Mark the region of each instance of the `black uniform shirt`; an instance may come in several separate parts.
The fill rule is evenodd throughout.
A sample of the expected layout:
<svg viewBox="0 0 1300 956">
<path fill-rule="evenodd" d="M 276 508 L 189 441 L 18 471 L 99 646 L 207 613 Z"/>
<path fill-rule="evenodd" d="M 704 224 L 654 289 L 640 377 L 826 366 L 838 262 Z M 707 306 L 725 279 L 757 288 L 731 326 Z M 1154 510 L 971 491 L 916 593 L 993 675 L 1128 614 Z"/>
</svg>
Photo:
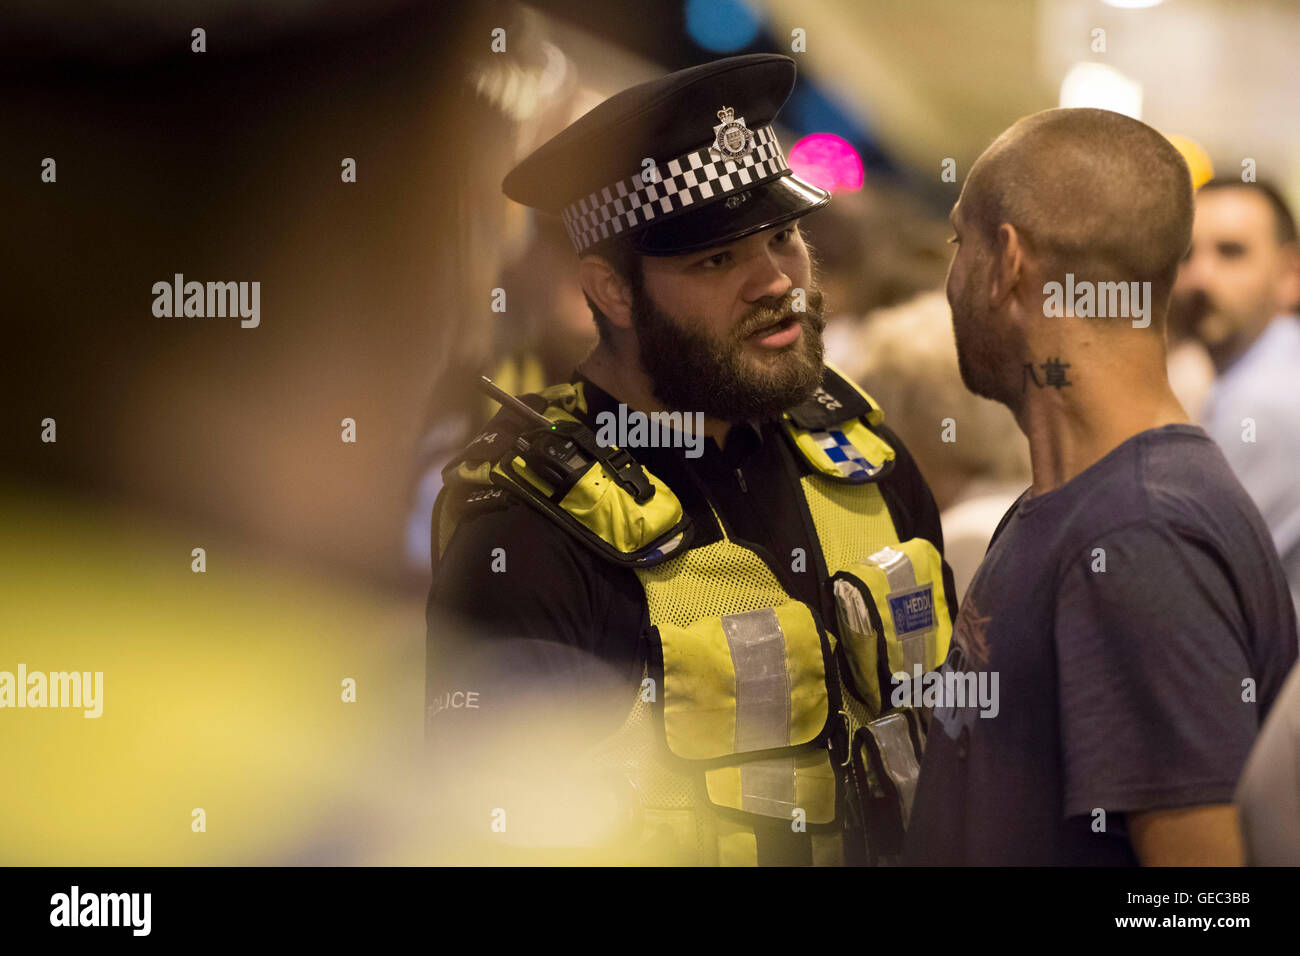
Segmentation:
<svg viewBox="0 0 1300 956">
<path fill-rule="evenodd" d="M 609 563 L 526 504 L 507 497 L 508 502 L 466 512 L 437 564 L 429 601 L 429 694 L 435 702 L 463 680 L 437 645 L 448 629 L 472 632 L 478 658 L 531 683 L 553 681 L 587 686 L 596 672 L 616 674 L 634 688 L 642 676 L 641 637 L 649 628 L 647 600 L 635 571 Z M 775 420 L 732 425 L 723 448 L 705 437 L 700 458 L 686 458 L 686 448 L 644 447 L 632 451 L 639 462 L 672 489 L 694 524 L 693 547 L 720 539 L 708 502 L 722 519 L 731 538 L 760 552 L 790 594 L 817 610 L 824 624 L 835 625 L 834 605 L 815 534 L 798 486 L 798 476 L 812 471 L 792 450 Z M 887 426 L 874 429 L 896 450 L 895 466 L 879 483 L 900 538 L 925 537 L 943 552 L 937 507 L 911 456 Z M 601 411 L 617 413 L 617 400 L 577 373 L 572 381 L 584 383 L 589 427 Z M 792 572 L 795 548 L 804 549 L 803 571 Z"/>
</svg>

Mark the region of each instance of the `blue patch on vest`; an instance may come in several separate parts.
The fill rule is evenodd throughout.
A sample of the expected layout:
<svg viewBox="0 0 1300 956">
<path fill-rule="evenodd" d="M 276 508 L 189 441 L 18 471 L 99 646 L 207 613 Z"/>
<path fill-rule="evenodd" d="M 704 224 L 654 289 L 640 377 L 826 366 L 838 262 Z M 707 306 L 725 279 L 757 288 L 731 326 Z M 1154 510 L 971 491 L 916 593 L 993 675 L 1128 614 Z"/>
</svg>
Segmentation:
<svg viewBox="0 0 1300 956">
<path fill-rule="evenodd" d="M 899 637 L 913 632 L 926 630 L 934 626 L 934 611 L 933 588 L 930 583 L 916 588 L 890 595 L 887 600 L 893 617 L 895 633 Z"/>
</svg>

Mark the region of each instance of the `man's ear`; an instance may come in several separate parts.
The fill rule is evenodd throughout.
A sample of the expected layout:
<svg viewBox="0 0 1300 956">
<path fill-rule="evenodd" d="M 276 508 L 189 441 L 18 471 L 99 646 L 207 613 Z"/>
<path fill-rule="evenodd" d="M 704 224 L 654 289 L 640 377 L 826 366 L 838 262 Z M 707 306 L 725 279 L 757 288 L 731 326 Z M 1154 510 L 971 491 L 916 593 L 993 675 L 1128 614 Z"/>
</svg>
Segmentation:
<svg viewBox="0 0 1300 956">
<path fill-rule="evenodd" d="M 1014 226 L 1003 222 L 998 228 L 993 250 L 992 279 L 990 287 L 990 304 L 995 307 L 1001 305 L 1015 290 L 1024 277 L 1025 269 L 1025 252 L 1022 240 Z"/>
<path fill-rule="evenodd" d="M 632 326 L 632 295 L 630 287 L 614 270 L 607 260 L 597 255 L 588 255 L 581 259 L 579 265 L 579 279 L 584 292 L 615 327 L 629 330 Z"/>
</svg>

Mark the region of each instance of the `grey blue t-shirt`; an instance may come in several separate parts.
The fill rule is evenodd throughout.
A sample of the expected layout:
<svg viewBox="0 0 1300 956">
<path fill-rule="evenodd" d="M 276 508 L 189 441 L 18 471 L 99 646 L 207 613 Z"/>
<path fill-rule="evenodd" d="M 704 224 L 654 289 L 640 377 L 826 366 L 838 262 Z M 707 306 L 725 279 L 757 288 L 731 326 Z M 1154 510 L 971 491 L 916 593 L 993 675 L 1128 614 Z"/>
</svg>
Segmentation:
<svg viewBox="0 0 1300 956">
<path fill-rule="evenodd" d="M 1194 425 L 1170 425 L 1139 433 L 1052 493 L 1020 499 L 1005 516 L 959 610 L 952 646 L 944 666 L 908 834 L 906 861 L 918 864 L 1126 865 L 1137 862 L 1126 832 L 1125 813 L 1229 802 L 1253 741 L 1298 652 L 1292 601 L 1268 530 L 1216 445 Z"/>
</svg>

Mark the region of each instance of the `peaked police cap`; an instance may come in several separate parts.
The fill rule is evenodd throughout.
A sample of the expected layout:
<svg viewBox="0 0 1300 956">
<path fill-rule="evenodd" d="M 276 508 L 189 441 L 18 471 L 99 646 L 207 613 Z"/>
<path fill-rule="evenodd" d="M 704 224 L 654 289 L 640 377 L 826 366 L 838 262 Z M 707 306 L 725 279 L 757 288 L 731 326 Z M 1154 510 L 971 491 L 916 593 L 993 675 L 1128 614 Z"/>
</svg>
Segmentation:
<svg viewBox="0 0 1300 956">
<path fill-rule="evenodd" d="M 644 255 L 676 255 L 722 245 L 803 215 L 828 203 L 829 193 L 796 177 L 788 167 L 771 125 L 793 89 L 796 73 L 794 60 L 781 55 L 757 54 L 723 59 L 692 67 L 622 91 L 594 108 L 525 158 L 505 178 L 502 189 L 509 198 L 560 218 L 579 255 L 600 251 L 601 245 L 620 240 Z"/>
</svg>

